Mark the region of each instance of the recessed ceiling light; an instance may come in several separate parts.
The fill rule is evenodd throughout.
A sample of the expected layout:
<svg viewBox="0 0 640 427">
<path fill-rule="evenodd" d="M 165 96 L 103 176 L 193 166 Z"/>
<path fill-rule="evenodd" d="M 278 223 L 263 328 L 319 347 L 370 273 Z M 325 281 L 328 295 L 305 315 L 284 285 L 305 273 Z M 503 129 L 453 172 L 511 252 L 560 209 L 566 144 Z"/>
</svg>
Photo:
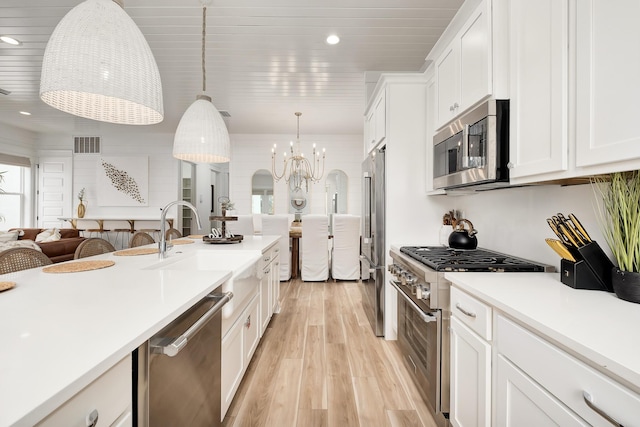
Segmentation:
<svg viewBox="0 0 640 427">
<path fill-rule="evenodd" d="M 331 35 L 327 37 L 326 42 L 331 45 L 334 45 L 339 43 L 340 39 L 337 35 Z"/>
<path fill-rule="evenodd" d="M 1 41 L 8 44 L 15 45 L 20 45 L 21 43 L 20 41 L 12 37 L 4 35 L 1 35 L 0 37 L 0 41 Z"/>
<path fill-rule="evenodd" d="M 24 111 L 20 111 L 19 113 L 26 116 L 30 116 L 31 114 L 30 112 Z"/>
</svg>

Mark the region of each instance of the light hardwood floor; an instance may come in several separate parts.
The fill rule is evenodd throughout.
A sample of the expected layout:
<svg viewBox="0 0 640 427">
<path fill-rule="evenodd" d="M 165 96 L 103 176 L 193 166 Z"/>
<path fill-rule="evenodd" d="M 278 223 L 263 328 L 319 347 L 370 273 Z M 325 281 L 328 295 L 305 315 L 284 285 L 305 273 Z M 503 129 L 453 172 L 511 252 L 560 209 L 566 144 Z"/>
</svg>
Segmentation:
<svg viewBox="0 0 640 427">
<path fill-rule="evenodd" d="M 266 331 L 224 420 L 223 426 L 313 427 L 318 426 L 338 427 L 351 426 L 413 426 L 436 427 L 435 423 L 402 362 L 395 343 L 374 336 L 361 305 L 359 282 L 303 282 L 295 280 L 281 283 L 281 312 L 273 317 Z"/>
</svg>

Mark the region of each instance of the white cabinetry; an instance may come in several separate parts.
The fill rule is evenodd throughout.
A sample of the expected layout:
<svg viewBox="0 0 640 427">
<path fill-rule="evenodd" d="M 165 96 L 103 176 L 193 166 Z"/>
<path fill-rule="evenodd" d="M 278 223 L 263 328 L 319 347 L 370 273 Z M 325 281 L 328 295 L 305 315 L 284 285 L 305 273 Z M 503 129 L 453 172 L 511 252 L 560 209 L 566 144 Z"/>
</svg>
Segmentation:
<svg viewBox="0 0 640 427">
<path fill-rule="evenodd" d="M 256 295 L 251 301 L 222 340 L 221 353 L 222 353 L 221 368 L 221 409 L 223 418 L 231 403 L 254 353 L 260 338 L 261 326 L 259 319 L 259 295 Z"/>
<path fill-rule="evenodd" d="M 583 167 L 640 158 L 640 135 L 636 121 L 640 115 L 640 86 L 637 82 L 640 71 L 640 56 L 635 54 L 640 36 L 640 27 L 637 19 L 640 14 L 640 3 L 635 0 L 582 0 L 576 3 L 576 143 L 576 167 Z M 632 165 L 623 168 L 638 169 L 640 166 L 637 161 Z"/>
<path fill-rule="evenodd" d="M 472 297 L 453 287 L 451 293 L 452 316 L 451 321 L 451 392 L 450 418 L 451 424 L 456 427 L 475 427 L 491 425 L 491 346 L 489 342 L 491 338 L 491 309 Z"/>
<path fill-rule="evenodd" d="M 426 87 L 426 129 L 425 152 L 425 189 L 428 194 L 433 191 L 433 136 L 435 132 L 436 114 L 436 83 L 434 71 L 434 67 L 430 67 L 425 74 L 427 78 Z"/>
<path fill-rule="evenodd" d="M 465 110 L 492 93 L 492 61 L 491 0 L 485 0 L 477 8 L 467 21 L 454 39 L 435 62 L 435 66 L 437 82 L 437 127 L 440 127 Z"/>
<path fill-rule="evenodd" d="M 262 275 L 260 285 L 260 325 L 261 323 L 260 333 L 262 336 L 273 314 L 279 312 L 279 272 L 280 262 L 278 245 L 276 244 L 269 249 L 263 254 L 262 263 Z"/>
<path fill-rule="evenodd" d="M 508 420 L 516 409 L 520 411 L 529 406 L 536 406 L 530 412 L 538 417 L 542 417 L 542 413 L 557 425 L 578 425 L 611 426 L 611 419 L 622 425 L 635 425 L 640 419 L 640 396 L 526 329 L 501 315 L 497 315 L 495 321 L 497 358 L 509 360 L 498 364 L 498 377 L 496 410 L 497 420 Z M 535 387 L 544 389 L 544 397 L 534 393 L 529 397 L 520 388 Z M 528 379 L 529 385 L 520 387 L 513 370 Z M 517 407 L 509 399 L 515 395 L 525 394 L 519 397 Z M 529 424 L 526 411 L 521 417 L 527 420 L 527 425 L 549 425 L 547 424 Z M 498 425 L 524 425 L 513 422 Z M 558 401 L 562 403 L 563 410 L 558 409 Z M 573 423 L 566 420 L 577 420 Z"/>
<path fill-rule="evenodd" d="M 365 149 L 367 152 L 373 149 L 379 143 L 385 139 L 386 135 L 386 122 L 387 118 L 386 113 L 386 95 L 385 91 L 380 91 L 365 114 Z"/>
<path fill-rule="evenodd" d="M 131 356 L 127 356 L 88 386 L 77 394 L 38 424 L 37 427 L 56 427 L 60 426 L 73 427 L 85 427 L 92 424 L 87 420 L 99 419 L 98 426 L 132 426 L 132 377 L 131 373 L 132 367 Z"/>
<path fill-rule="evenodd" d="M 511 166 L 510 177 L 515 178 L 550 172 L 565 171 L 568 166 L 568 27 L 568 0 L 533 2 L 526 0 L 510 0 L 510 50 L 511 56 L 510 77 L 511 85 L 510 116 Z"/>
<path fill-rule="evenodd" d="M 510 427 L 533 426 L 587 426 L 587 424 L 573 413 L 560 402 L 502 355 L 498 355 L 496 370 L 497 407 L 496 422 L 498 426 Z"/>
<path fill-rule="evenodd" d="M 624 170 L 640 169 L 640 135 L 635 124 L 635 118 L 640 116 L 640 86 L 634 84 L 640 74 L 640 57 L 628 53 L 636 50 L 636 41 L 640 39 L 640 28 L 635 19 L 640 13 L 640 4 L 633 0 L 589 0 L 574 2 L 563 0 L 531 3 L 525 0 L 509 0 L 510 29 L 511 133 L 511 179 L 513 184 L 522 184 L 567 179 Z"/>
</svg>

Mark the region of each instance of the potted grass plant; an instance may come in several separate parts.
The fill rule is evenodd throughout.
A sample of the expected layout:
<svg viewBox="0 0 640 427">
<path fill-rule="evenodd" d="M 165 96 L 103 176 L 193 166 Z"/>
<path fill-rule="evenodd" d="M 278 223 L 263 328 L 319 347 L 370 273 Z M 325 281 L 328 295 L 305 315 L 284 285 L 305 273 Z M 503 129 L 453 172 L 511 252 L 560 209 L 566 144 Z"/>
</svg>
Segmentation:
<svg viewBox="0 0 640 427">
<path fill-rule="evenodd" d="M 619 298 L 640 304 L 640 171 L 632 171 L 630 172 L 617 172 L 605 177 L 594 178 L 594 187 L 596 191 L 596 198 L 601 226 L 605 238 L 618 265 L 612 271 L 612 283 L 615 293 Z"/>
</svg>

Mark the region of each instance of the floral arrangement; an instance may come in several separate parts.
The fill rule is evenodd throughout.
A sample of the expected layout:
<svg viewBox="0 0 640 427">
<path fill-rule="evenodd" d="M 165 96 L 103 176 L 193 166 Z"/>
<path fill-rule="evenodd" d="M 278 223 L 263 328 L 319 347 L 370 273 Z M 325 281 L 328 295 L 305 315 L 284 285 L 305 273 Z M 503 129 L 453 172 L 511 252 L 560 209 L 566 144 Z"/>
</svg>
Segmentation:
<svg viewBox="0 0 640 427">
<path fill-rule="evenodd" d="M 78 199 L 81 201 L 79 202 L 83 202 L 85 194 L 85 188 L 82 188 L 78 194 Z"/>
</svg>

